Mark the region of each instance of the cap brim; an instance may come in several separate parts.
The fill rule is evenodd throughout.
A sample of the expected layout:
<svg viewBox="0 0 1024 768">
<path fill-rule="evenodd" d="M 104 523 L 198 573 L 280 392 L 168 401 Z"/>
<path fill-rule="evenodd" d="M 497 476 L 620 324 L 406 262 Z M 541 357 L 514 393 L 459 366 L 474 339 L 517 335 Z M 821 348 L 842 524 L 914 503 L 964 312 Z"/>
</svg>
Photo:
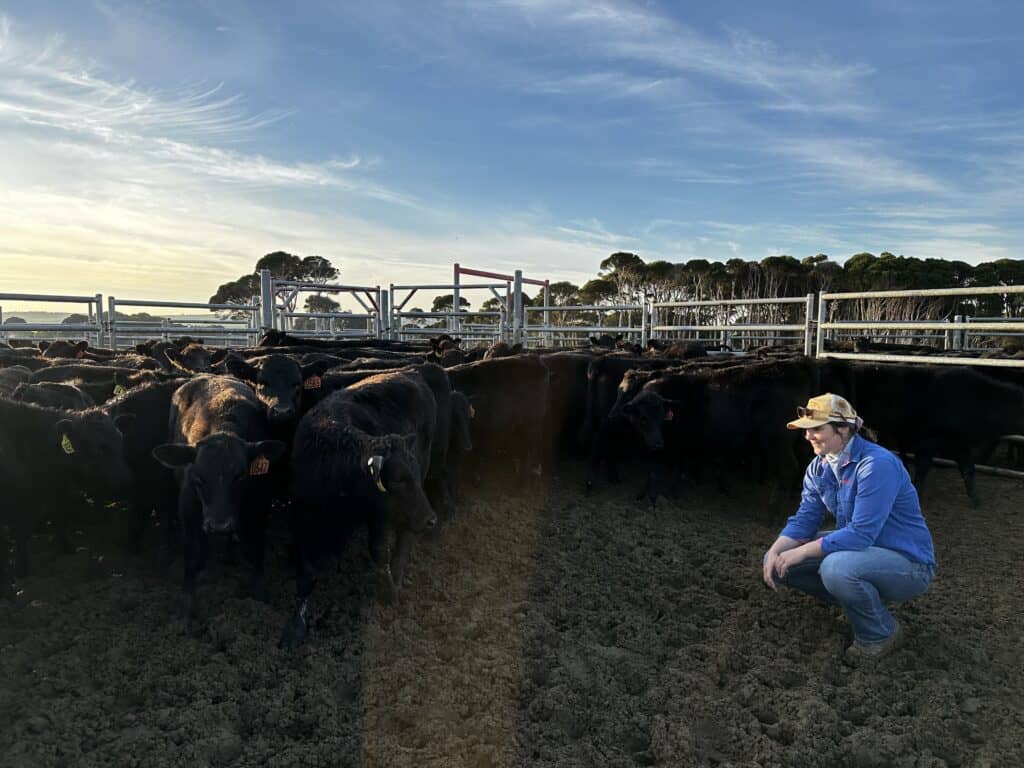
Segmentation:
<svg viewBox="0 0 1024 768">
<path fill-rule="evenodd" d="M 817 420 L 804 417 L 787 423 L 787 429 L 793 430 L 815 428 L 822 426 L 829 423 L 829 419 Z"/>
</svg>

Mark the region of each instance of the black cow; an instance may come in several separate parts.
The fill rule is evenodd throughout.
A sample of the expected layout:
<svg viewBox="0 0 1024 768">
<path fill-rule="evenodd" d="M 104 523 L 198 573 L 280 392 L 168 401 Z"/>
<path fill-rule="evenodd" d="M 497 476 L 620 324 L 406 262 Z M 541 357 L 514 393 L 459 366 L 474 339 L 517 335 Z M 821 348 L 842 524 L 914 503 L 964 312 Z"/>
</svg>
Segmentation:
<svg viewBox="0 0 1024 768">
<path fill-rule="evenodd" d="M 510 344 L 502 341 L 493 343 L 483 352 L 482 359 L 487 360 L 517 355 L 523 351 L 523 343 Z"/>
<path fill-rule="evenodd" d="M 33 372 L 27 367 L 20 365 L 14 365 L 0 370 L 0 397 L 9 397 L 20 384 L 29 382 Z"/>
<path fill-rule="evenodd" d="M 504 460 L 509 460 L 514 474 L 521 480 L 543 475 L 543 434 L 551 373 L 538 358 L 533 356 L 511 356 L 460 365 L 447 369 L 453 388 L 464 393 L 476 409 L 471 431 L 474 449 L 469 458 L 470 469 L 474 477 L 479 480 L 484 462 L 496 467 Z M 519 488 L 525 491 L 525 483 L 520 483 Z"/>
<path fill-rule="evenodd" d="M 980 502 L 975 486 L 975 463 L 990 456 L 1001 435 L 1024 432 L 1024 390 L 1014 384 L 998 381 L 983 373 L 963 367 L 884 364 L 856 364 L 854 369 L 858 413 L 879 433 L 880 442 L 901 453 L 914 453 L 915 485 L 922 490 L 934 456 L 944 456 L 956 461 L 971 504 L 977 506 Z"/>
<path fill-rule="evenodd" d="M 37 344 L 42 357 L 47 358 L 82 358 L 89 346 L 88 341 L 71 342 L 62 340 L 60 341 L 50 342 L 42 341 Z"/>
<path fill-rule="evenodd" d="M 580 454 L 583 425 L 586 417 L 587 389 L 587 372 L 594 355 L 583 352 L 557 352 L 539 356 L 541 361 L 550 373 L 548 395 L 543 432 L 545 436 L 545 449 L 551 454 L 571 456 Z"/>
<path fill-rule="evenodd" d="M 246 361 L 239 358 L 230 358 L 224 362 L 228 372 L 252 386 L 261 403 L 266 407 L 268 425 L 274 436 L 289 440 L 304 410 L 304 394 L 320 387 L 320 378 L 326 370 L 332 367 L 333 361 L 322 361 L 302 366 L 288 355 L 275 354 Z"/>
<path fill-rule="evenodd" d="M 729 468 L 742 467 L 743 471 L 768 482 L 770 491 L 766 508 L 771 516 L 777 516 L 783 499 L 798 488 L 800 467 L 796 456 L 806 456 L 799 434 L 785 429 L 786 422 L 792 419 L 795 405 L 803 402 L 815 392 L 820 380 L 813 360 L 806 357 L 722 368 L 691 367 L 665 373 L 644 384 L 639 393 L 626 403 L 618 404 L 609 419 L 624 418 L 643 439 L 647 448 L 653 451 L 668 450 L 686 466 L 711 465 L 721 486 L 730 475 Z M 647 495 L 653 505 L 658 493 L 656 480 L 649 473 Z"/>
<path fill-rule="evenodd" d="M 166 562 L 174 556 L 177 526 L 175 519 L 177 487 L 173 473 L 153 456 L 153 449 L 167 441 L 172 397 L 182 382 L 175 380 L 143 384 L 120 392 L 103 407 L 115 418 L 125 415 L 133 416 L 134 422 L 124 439 L 125 458 L 135 481 L 126 496 L 132 520 L 136 523 L 132 543 L 138 548 L 152 511 L 156 511 L 162 534 L 160 560 Z"/>
<path fill-rule="evenodd" d="M 270 497 L 267 474 L 288 447 L 283 441 L 269 439 L 264 406 L 250 387 L 237 379 L 221 376 L 199 375 L 177 389 L 172 399 L 168 442 L 153 449 L 153 455 L 164 465 L 174 470 L 179 486 L 178 507 L 184 545 L 184 580 L 185 615 L 190 629 L 196 615 L 195 578 L 206 562 L 209 533 L 237 533 L 243 554 L 253 568 L 252 591 L 257 598 L 265 598 L 266 592 L 263 575 L 265 529 Z"/>
<path fill-rule="evenodd" d="M 314 587 L 317 562 L 338 544 L 340 537 L 353 525 L 368 525 L 370 555 L 376 567 L 382 599 L 396 601 L 401 578 L 412 546 L 414 533 L 436 526 L 437 518 L 422 487 L 429 471 L 436 412 L 434 396 L 421 374 L 411 371 L 376 374 L 328 396 L 303 417 L 295 433 L 291 460 L 292 523 L 296 556 L 296 609 L 284 628 L 279 646 L 291 649 L 304 641 L 307 633 L 308 601 Z"/>
<path fill-rule="evenodd" d="M 400 371 L 415 371 L 421 375 L 434 396 L 436 417 L 432 445 L 430 472 L 425 486 L 431 503 L 435 510 L 447 513 L 451 510 L 453 490 L 449 474 L 448 452 L 452 441 L 453 423 L 463 416 L 457 412 L 462 405 L 452 400 L 452 387 L 446 371 L 436 364 L 428 363 L 404 366 Z M 385 368 L 377 370 L 371 369 L 344 370 L 332 369 L 319 378 L 317 387 L 307 390 L 307 401 L 317 402 L 332 393 L 392 369 Z"/>
<path fill-rule="evenodd" d="M 216 364 L 222 361 L 229 351 L 222 349 L 212 351 L 197 343 L 190 343 L 179 350 L 172 346 L 164 349 L 164 355 L 173 367 L 187 374 L 202 373 L 208 373 L 213 371 Z"/>
<path fill-rule="evenodd" d="M 34 384 L 24 383 L 18 385 L 11 396 L 11 400 L 31 403 L 42 406 L 64 410 L 84 410 L 97 404 L 95 400 L 80 388 L 72 384 L 48 382 Z"/>
<path fill-rule="evenodd" d="M 76 505 L 82 491 L 104 500 L 123 492 L 131 484 L 131 472 L 124 460 L 122 430 L 131 429 L 131 416 L 121 416 L 115 419 L 98 409 L 79 412 L 68 412 L 0 399 L 0 486 L 4 492 L 4 503 L 0 510 L 0 585 L 8 586 L 6 570 L 9 545 L 3 530 L 10 527 L 17 549 L 17 574 L 24 575 L 28 573 L 27 540 L 38 521 L 49 519 L 61 521 L 61 515 Z"/>
</svg>

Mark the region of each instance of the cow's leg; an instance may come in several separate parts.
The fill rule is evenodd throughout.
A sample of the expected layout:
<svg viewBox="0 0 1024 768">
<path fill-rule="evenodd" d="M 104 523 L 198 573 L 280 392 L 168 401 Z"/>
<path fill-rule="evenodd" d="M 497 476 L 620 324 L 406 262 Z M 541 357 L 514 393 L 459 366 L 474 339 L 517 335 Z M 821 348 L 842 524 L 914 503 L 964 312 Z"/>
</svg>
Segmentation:
<svg viewBox="0 0 1024 768">
<path fill-rule="evenodd" d="M 397 602 L 398 596 L 398 589 L 391 569 L 392 551 L 390 543 L 391 529 L 390 521 L 386 519 L 388 515 L 371 513 L 368 534 L 369 551 L 374 564 L 377 577 L 378 597 L 382 602 L 390 604 Z"/>
<path fill-rule="evenodd" d="M 606 427 L 603 425 L 598 428 L 598 433 L 590 440 L 590 448 L 588 454 L 587 471 L 585 485 L 585 492 L 589 494 L 592 490 L 596 479 L 600 469 L 601 462 L 604 457 L 606 450 Z"/>
<path fill-rule="evenodd" d="M 311 541 L 312 531 L 310 526 L 299 523 L 293 528 L 294 550 L 296 573 L 296 586 L 295 607 L 282 632 L 278 647 L 284 650 L 291 650 L 305 642 L 308 635 L 308 626 L 310 619 L 310 598 L 316 583 L 316 572 L 313 557 L 315 543 Z"/>
<path fill-rule="evenodd" d="M 243 594 L 261 602 L 269 602 L 269 591 L 267 587 L 264 572 L 264 567 L 266 540 L 266 529 L 271 488 L 267 486 L 253 494 L 255 498 L 251 498 L 246 506 L 240 533 L 242 555 L 251 570 L 248 577 L 248 583 L 243 585 Z"/>
<path fill-rule="evenodd" d="M 391 559 L 391 570 L 393 581 L 397 589 L 401 587 L 402 579 L 411 551 L 414 539 L 412 531 L 403 526 L 397 532 L 395 547 Z"/>
<path fill-rule="evenodd" d="M 931 445 L 926 444 L 918 445 L 915 452 L 914 459 L 915 468 L 914 475 L 914 483 L 919 495 L 923 494 L 924 486 L 931 469 L 932 464 L 932 460 L 935 454 L 934 449 Z"/>
<path fill-rule="evenodd" d="M 197 615 L 196 586 L 198 575 L 205 566 L 208 552 L 208 537 L 202 529 L 202 513 L 201 506 L 193 491 L 182 490 L 179 508 L 179 516 L 182 524 L 183 540 L 183 581 L 182 585 L 183 603 L 183 613 L 186 624 L 187 631 L 191 632 L 194 621 Z"/>
</svg>

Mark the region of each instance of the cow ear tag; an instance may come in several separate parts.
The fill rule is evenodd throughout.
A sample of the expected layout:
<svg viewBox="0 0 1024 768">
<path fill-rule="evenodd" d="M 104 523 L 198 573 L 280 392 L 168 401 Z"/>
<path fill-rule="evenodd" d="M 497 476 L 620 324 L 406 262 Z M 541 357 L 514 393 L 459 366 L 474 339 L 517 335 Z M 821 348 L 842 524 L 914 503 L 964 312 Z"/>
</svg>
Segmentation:
<svg viewBox="0 0 1024 768">
<path fill-rule="evenodd" d="M 382 464 L 382 460 L 380 456 L 372 456 L 367 461 L 367 465 L 370 475 L 374 478 L 376 486 L 381 493 L 387 493 L 380 476 L 380 471 Z"/>
<path fill-rule="evenodd" d="M 62 435 L 61 446 L 66 455 L 70 455 L 74 454 L 75 450 L 69 437 L 66 433 Z"/>
<path fill-rule="evenodd" d="M 124 394 L 127 390 L 127 388 L 120 384 L 116 384 L 113 390 L 113 395 L 118 396 Z"/>
<path fill-rule="evenodd" d="M 304 380 L 303 387 L 307 390 L 317 389 L 321 388 L 322 383 L 321 376 L 313 375 Z"/>
<path fill-rule="evenodd" d="M 474 407 L 470 404 L 469 409 L 469 415 L 471 419 L 475 418 L 476 414 L 476 411 Z"/>
<path fill-rule="evenodd" d="M 249 474 L 252 476 L 259 476 L 267 474 L 269 470 L 270 464 L 269 460 L 263 456 L 259 456 L 251 462 L 249 469 Z"/>
<path fill-rule="evenodd" d="M 674 418 L 674 413 L 672 410 L 668 410 L 665 414 L 664 419 L 666 421 L 672 421 Z"/>
</svg>

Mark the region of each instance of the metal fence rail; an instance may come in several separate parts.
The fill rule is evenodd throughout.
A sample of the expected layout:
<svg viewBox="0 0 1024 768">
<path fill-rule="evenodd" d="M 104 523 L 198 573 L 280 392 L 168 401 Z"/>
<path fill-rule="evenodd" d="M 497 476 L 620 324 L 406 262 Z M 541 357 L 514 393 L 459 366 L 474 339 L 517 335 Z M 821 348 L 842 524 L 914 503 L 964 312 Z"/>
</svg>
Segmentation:
<svg viewBox="0 0 1024 768">
<path fill-rule="evenodd" d="M 865 321 L 839 320 L 828 323 L 829 302 L 891 298 L 913 299 L 943 297 L 964 297 L 1024 293 L 1024 286 L 986 286 L 972 288 L 823 293 L 819 297 L 815 355 L 820 358 L 856 360 L 871 362 L 903 362 L 996 367 L 1024 367 L 1024 360 L 943 355 L 930 355 L 886 354 L 830 351 L 825 349 L 826 336 L 838 330 L 932 331 L 942 333 L 943 348 L 966 349 L 966 335 L 987 331 L 1001 336 L 1008 332 L 1024 332 L 1024 319 L 1008 318 L 1004 320 L 986 318 L 975 322 L 958 314 L 953 320 L 899 321 Z"/>
<path fill-rule="evenodd" d="M 765 340 L 780 340 L 801 334 L 805 354 L 810 355 L 812 351 L 812 332 L 814 300 L 815 296 L 812 292 L 803 297 L 791 297 L 768 299 L 738 299 L 671 302 L 652 302 L 650 326 L 652 336 L 661 333 L 692 333 L 698 336 L 702 333 L 719 333 L 719 343 L 729 347 L 731 334 L 747 335 L 764 334 Z M 786 305 L 803 305 L 803 322 L 793 323 L 755 323 L 731 322 L 672 324 L 659 324 L 660 312 L 711 308 L 719 309 L 719 316 L 730 317 L 724 308 L 735 307 L 772 307 Z M 787 334 L 783 336 L 766 336 L 770 332 Z"/>
<path fill-rule="evenodd" d="M 480 283 L 464 283 L 457 281 L 449 284 L 428 284 L 390 285 L 388 293 L 391 310 L 384 338 L 402 339 L 407 336 L 438 334 L 446 331 L 466 339 L 500 341 L 509 335 L 507 307 L 511 304 L 511 288 L 508 282 Z M 419 290 L 452 291 L 454 308 L 450 311 L 408 312 L 402 310 Z M 463 290 L 487 290 L 498 300 L 500 309 L 483 311 L 463 310 L 459 305 Z M 441 327 L 402 326 L 402 320 L 442 319 L 447 323 Z M 498 322 L 492 324 L 474 324 L 469 328 L 463 328 L 466 317 L 496 317 Z M 406 295 L 400 296 L 400 291 L 407 291 Z"/>
<path fill-rule="evenodd" d="M 104 337 L 103 312 L 103 296 L 99 293 L 88 296 L 7 293 L 0 293 L 0 301 L 42 302 L 51 303 L 85 304 L 87 322 L 71 324 L 63 323 L 0 323 L 0 339 L 6 340 L 11 335 L 21 332 L 42 333 L 56 335 L 67 338 L 70 333 L 72 338 L 82 338 L 98 346 L 102 345 Z M 2 310 L 0 310 L 0 321 L 2 321 Z"/>
<path fill-rule="evenodd" d="M 559 346 L 564 342 L 578 342 L 577 336 L 581 334 L 601 333 L 608 334 L 621 334 L 625 336 L 638 336 L 639 343 L 646 345 L 649 338 L 648 323 L 648 314 L 644 304 L 593 305 L 545 305 L 538 306 L 524 306 L 523 343 L 538 339 L 546 346 Z M 588 324 L 582 316 L 579 323 L 565 323 L 564 315 L 594 315 L 597 324 Z M 606 325 L 600 321 L 609 312 L 618 312 L 618 324 Z M 544 323 L 530 325 L 529 320 L 529 313 L 544 313 Z M 563 313 L 563 325 L 551 324 L 551 313 Z M 631 321 L 633 313 L 639 313 L 639 325 L 634 326 L 631 322 L 623 323 L 623 313 L 627 313 L 626 320 Z"/>
<path fill-rule="evenodd" d="M 255 344 L 258 336 L 258 314 L 261 306 L 254 299 L 250 304 L 242 305 L 226 303 L 181 302 L 144 299 L 119 299 L 111 295 L 108 299 L 107 328 L 110 349 L 116 349 L 122 346 L 128 346 L 137 341 L 155 337 L 167 340 L 173 336 L 201 336 L 204 340 L 209 337 L 223 341 L 226 346 Z M 246 319 L 198 319 L 194 321 L 170 318 L 164 318 L 157 322 L 117 319 L 118 307 L 132 307 L 170 309 L 203 309 L 213 311 L 247 312 Z"/>
</svg>

